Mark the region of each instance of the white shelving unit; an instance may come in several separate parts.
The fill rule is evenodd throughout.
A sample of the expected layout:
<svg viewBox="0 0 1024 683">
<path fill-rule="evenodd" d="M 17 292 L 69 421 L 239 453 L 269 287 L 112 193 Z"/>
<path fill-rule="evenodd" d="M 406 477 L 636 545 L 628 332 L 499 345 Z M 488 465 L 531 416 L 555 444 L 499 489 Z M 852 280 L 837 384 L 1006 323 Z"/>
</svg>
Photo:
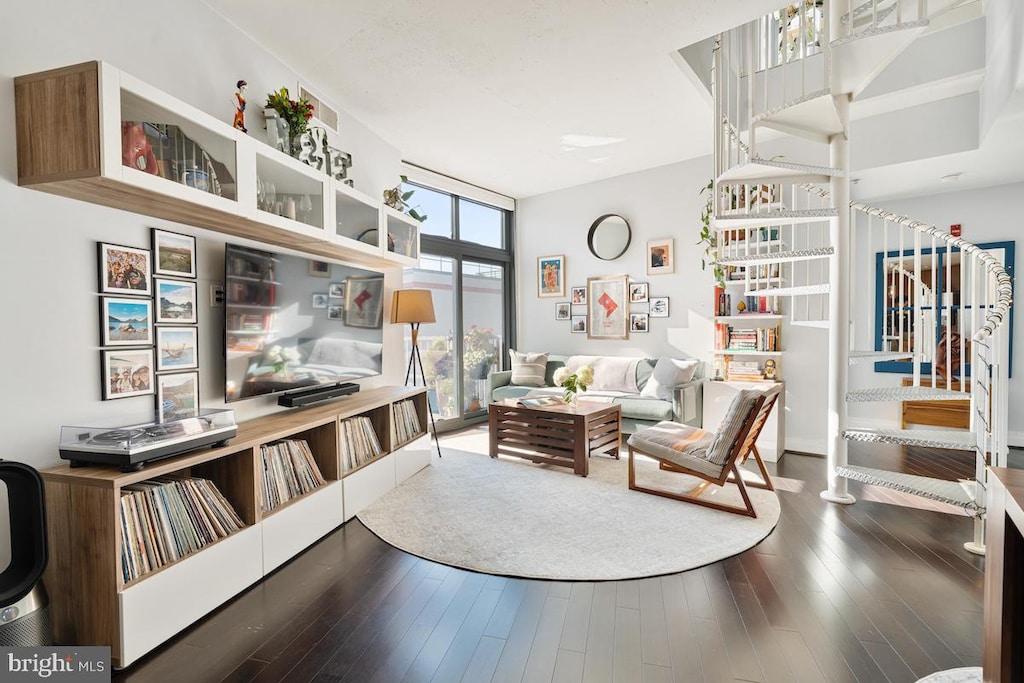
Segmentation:
<svg viewBox="0 0 1024 683">
<path fill-rule="evenodd" d="M 27 187 L 262 242 L 336 260 L 381 268 L 415 265 L 419 255 L 419 223 L 397 212 L 386 219 L 382 201 L 372 198 L 116 68 L 100 61 L 87 63 L 15 78 L 15 99 L 18 139 L 18 183 Z M 183 151 L 173 143 L 159 149 L 170 156 L 156 160 L 144 146 L 122 150 L 122 124 L 151 124 L 148 131 L 164 144 L 172 137 L 163 130 L 180 131 L 191 147 Z M 401 251 L 388 250 L 388 240 L 360 241 L 360 234 L 376 228 L 381 236 L 391 231 L 403 246 Z M 269 205 L 266 194 L 272 182 L 277 196 Z"/>
</svg>

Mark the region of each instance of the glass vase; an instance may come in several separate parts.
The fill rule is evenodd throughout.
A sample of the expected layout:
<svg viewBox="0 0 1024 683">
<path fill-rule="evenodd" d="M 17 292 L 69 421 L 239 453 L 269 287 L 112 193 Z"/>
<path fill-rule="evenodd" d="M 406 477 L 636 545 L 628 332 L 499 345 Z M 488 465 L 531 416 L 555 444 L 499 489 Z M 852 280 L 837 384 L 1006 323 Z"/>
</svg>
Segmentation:
<svg viewBox="0 0 1024 683">
<path fill-rule="evenodd" d="M 578 406 L 578 396 L 577 392 L 566 392 L 563 398 L 565 404 L 574 409 Z"/>
</svg>

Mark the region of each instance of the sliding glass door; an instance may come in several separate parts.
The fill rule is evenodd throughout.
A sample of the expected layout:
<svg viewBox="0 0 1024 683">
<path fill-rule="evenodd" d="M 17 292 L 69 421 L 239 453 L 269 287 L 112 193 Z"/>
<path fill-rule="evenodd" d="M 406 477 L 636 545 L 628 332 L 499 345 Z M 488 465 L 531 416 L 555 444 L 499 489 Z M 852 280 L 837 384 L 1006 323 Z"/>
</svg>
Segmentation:
<svg viewBox="0 0 1024 683">
<path fill-rule="evenodd" d="M 440 428 L 453 428 L 485 417 L 489 400 L 486 389 L 488 373 L 501 368 L 503 359 L 512 340 L 511 243 L 511 212 L 435 190 L 409 184 L 416 198 L 431 205 L 423 225 L 420 267 L 405 269 L 402 287 L 427 289 L 432 292 L 436 323 L 421 325 L 419 343 L 430 407 Z"/>
</svg>

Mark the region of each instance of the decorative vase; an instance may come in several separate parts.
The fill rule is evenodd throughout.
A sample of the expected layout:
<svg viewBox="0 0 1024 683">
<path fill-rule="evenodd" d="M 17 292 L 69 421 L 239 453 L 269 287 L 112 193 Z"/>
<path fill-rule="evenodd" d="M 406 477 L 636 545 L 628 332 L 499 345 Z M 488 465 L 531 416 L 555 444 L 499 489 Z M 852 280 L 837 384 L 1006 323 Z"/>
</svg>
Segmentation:
<svg viewBox="0 0 1024 683">
<path fill-rule="evenodd" d="M 564 399 L 565 404 L 575 409 L 578 405 L 578 392 L 566 392 Z"/>
</svg>

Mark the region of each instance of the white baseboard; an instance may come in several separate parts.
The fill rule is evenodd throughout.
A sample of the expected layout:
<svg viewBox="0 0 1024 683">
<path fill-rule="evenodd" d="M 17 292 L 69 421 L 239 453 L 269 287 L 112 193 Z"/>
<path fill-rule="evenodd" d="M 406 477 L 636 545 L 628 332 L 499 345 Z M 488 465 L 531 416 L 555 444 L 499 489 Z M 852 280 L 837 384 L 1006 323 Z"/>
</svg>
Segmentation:
<svg viewBox="0 0 1024 683">
<path fill-rule="evenodd" d="M 825 442 L 814 439 L 794 438 L 786 437 L 784 446 L 786 451 L 802 453 L 822 456 L 826 455 L 827 448 Z"/>
</svg>

